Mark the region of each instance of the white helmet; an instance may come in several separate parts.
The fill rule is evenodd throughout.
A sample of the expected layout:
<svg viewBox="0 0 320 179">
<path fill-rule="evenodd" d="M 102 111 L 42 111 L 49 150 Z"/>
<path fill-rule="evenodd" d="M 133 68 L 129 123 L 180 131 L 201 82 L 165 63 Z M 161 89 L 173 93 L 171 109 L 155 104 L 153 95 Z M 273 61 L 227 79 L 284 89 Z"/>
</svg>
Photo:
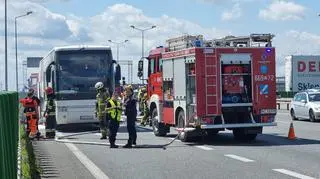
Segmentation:
<svg viewBox="0 0 320 179">
<path fill-rule="evenodd" d="M 97 82 L 95 85 L 95 88 L 98 90 L 103 88 L 104 86 L 105 85 L 101 82 Z"/>
</svg>

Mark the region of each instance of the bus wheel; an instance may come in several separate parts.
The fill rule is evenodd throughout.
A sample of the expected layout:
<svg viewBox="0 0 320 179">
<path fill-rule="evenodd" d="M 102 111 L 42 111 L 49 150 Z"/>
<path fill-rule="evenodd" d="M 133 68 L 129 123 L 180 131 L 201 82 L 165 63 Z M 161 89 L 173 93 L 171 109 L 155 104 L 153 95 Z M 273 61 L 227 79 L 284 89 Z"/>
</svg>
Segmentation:
<svg viewBox="0 0 320 179">
<path fill-rule="evenodd" d="M 166 127 L 163 123 L 159 123 L 158 120 L 157 116 L 158 118 L 157 110 L 155 107 L 152 111 L 151 115 L 152 125 L 153 131 L 156 137 L 157 136 L 166 136 L 167 132 Z"/>
</svg>

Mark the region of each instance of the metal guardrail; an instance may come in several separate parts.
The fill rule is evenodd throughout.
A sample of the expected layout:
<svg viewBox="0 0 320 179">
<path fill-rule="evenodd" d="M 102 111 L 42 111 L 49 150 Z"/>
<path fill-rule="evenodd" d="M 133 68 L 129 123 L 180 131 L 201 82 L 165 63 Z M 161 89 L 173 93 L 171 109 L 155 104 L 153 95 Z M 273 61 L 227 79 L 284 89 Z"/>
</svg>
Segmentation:
<svg viewBox="0 0 320 179">
<path fill-rule="evenodd" d="M 19 101 L 18 100 L 18 93 L 14 92 L 0 92 L 0 178 L 4 178 L 17 179 L 17 158 L 18 142 L 19 138 L 18 133 L 19 133 L 18 128 L 19 123 L 18 116 Z"/>
</svg>

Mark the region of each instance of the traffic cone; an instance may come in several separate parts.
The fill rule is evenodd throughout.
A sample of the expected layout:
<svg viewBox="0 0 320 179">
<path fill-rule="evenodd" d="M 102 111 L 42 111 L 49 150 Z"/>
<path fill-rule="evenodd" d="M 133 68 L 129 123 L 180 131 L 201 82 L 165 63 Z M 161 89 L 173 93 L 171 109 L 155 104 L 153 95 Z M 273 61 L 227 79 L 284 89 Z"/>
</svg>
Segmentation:
<svg viewBox="0 0 320 179">
<path fill-rule="evenodd" d="M 292 140 L 296 139 L 295 133 L 294 130 L 293 123 L 291 122 L 288 135 L 288 139 Z"/>
</svg>

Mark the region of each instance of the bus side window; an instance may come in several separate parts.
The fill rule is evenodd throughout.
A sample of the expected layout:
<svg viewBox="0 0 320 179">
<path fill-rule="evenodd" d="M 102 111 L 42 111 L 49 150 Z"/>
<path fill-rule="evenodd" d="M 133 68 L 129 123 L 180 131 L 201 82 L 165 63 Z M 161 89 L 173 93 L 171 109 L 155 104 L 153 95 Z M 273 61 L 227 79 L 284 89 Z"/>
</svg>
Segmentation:
<svg viewBox="0 0 320 179">
<path fill-rule="evenodd" d="M 55 75 L 56 77 L 55 72 L 53 69 L 51 72 L 51 77 L 52 81 L 51 79 L 52 83 L 52 88 L 55 89 L 56 84 L 55 83 L 56 79 L 55 81 Z"/>
</svg>

